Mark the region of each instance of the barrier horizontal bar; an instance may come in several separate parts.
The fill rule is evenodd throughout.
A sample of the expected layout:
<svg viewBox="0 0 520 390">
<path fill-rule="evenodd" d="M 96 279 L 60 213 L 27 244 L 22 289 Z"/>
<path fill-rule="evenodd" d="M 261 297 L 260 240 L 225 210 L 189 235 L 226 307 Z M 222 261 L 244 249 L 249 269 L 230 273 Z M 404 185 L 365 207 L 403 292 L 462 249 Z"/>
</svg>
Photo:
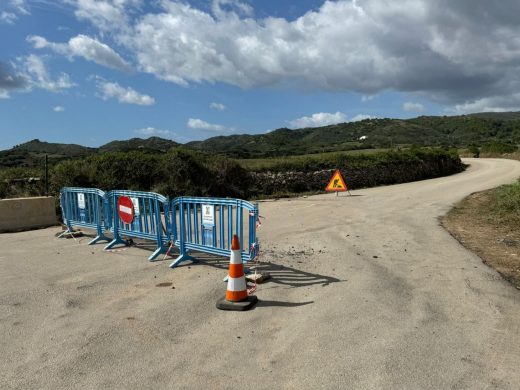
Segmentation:
<svg viewBox="0 0 520 390">
<path fill-rule="evenodd" d="M 160 194 L 149 192 L 126 190 L 112 190 L 105 195 L 108 206 L 112 213 L 112 225 L 111 230 L 114 235 L 114 240 L 107 245 L 104 249 L 108 250 L 118 244 L 127 244 L 121 236 L 151 240 L 156 242 L 157 248 L 153 254 L 149 257 L 150 261 L 155 260 L 160 253 L 166 252 L 167 248 L 165 246 L 170 237 L 168 220 L 169 216 L 169 202 L 167 198 Z M 118 210 L 118 202 L 121 197 L 129 197 L 133 202 L 127 206 L 124 206 L 124 213 L 130 213 L 131 222 L 121 220 L 124 216 L 119 214 L 123 209 Z M 164 216 L 164 226 L 163 223 L 163 214 Z"/>
<path fill-rule="evenodd" d="M 103 233 L 108 230 L 107 219 L 105 215 L 106 210 L 104 206 L 105 193 L 101 190 L 94 188 L 68 187 L 64 187 L 60 192 L 60 203 L 62 211 L 63 220 L 67 227 L 67 230 L 59 236 L 62 237 L 65 233 L 73 231 L 73 227 L 76 226 L 97 230 L 97 236 L 88 243 L 93 244 L 101 240 L 111 241 Z"/>
</svg>

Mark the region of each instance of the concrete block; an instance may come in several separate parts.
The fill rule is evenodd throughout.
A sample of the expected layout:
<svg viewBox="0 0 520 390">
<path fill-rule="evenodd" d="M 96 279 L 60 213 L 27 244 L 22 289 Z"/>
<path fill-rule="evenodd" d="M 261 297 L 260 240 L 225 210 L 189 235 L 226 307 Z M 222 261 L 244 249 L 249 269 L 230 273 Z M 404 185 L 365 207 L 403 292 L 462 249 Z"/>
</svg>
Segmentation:
<svg viewBox="0 0 520 390">
<path fill-rule="evenodd" d="M 29 198 L 22 198 L 6 199 L 0 200 L 0 232 L 7 232 L 27 230 L 57 225 L 58 223 L 56 216 L 55 203 L 54 197 L 33 197 Z"/>
</svg>

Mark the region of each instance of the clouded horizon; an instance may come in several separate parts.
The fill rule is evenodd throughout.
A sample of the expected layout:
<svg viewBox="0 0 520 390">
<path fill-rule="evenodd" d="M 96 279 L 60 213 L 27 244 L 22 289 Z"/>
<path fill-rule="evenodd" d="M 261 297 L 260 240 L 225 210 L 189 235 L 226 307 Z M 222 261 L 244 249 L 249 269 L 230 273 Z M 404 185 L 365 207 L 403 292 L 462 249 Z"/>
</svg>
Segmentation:
<svg viewBox="0 0 520 390">
<path fill-rule="evenodd" d="M 141 0 L 6 0 L 0 6 L 0 35 L 10 38 L 1 40 L 0 75 L 0 150 L 35 137 L 56 142 L 72 142 L 95 146 L 116 139 L 157 135 L 183 142 L 218 135 L 242 133 L 262 133 L 280 127 L 299 128 L 381 117 L 407 118 L 419 115 L 450 115 L 486 111 L 520 111 L 520 25 L 517 21 L 520 2 L 511 0 L 492 2 L 477 0 L 406 0 L 395 2 L 376 0 L 299 1 L 294 4 L 276 1 L 203 0 L 146 2 Z"/>
</svg>

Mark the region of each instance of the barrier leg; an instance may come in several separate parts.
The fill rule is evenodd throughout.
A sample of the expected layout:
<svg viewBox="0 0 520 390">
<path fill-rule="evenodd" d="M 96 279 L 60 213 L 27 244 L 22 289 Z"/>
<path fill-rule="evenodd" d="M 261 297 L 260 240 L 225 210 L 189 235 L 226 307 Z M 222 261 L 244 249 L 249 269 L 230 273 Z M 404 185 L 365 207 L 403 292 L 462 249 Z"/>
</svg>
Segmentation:
<svg viewBox="0 0 520 390">
<path fill-rule="evenodd" d="M 161 253 L 165 253 L 167 249 L 165 246 L 161 245 L 158 246 L 158 247 L 152 254 L 148 259 L 150 261 L 155 261 L 157 258 Z"/>
<path fill-rule="evenodd" d="M 61 238 L 66 234 L 73 234 L 73 228 L 68 219 L 65 219 L 65 224 L 67 228 L 67 229 L 62 232 L 57 238 Z"/>
<path fill-rule="evenodd" d="M 65 230 L 56 238 L 61 238 L 66 234 L 70 233 L 69 229 Z"/>
<path fill-rule="evenodd" d="M 178 255 L 177 259 L 170 264 L 170 268 L 174 268 L 180 264 L 181 263 L 185 261 L 191 260 L 192 262 L 196 263 L 199 261 L 186 253 L 185 253 Z"/>
<path fill-rule="evenodd" d="M 104 235 L 98 235 L 92 240 L 88 243 L 88 245 L 92 245 L 98 243 L 100 241 L 105 241 L 110 242 L 111 240 L 111 239 Z"/>
<path fill-rule="evenodd" d="M 127 242 L 119 237 L 115 238 L 108 244 L 108 245 L 104 247 L 104 250 L 108 250 L 113 248 L 115 245 L 120 244 L 124 244 L 126 247 L 127 243 Z"/>
</svg>

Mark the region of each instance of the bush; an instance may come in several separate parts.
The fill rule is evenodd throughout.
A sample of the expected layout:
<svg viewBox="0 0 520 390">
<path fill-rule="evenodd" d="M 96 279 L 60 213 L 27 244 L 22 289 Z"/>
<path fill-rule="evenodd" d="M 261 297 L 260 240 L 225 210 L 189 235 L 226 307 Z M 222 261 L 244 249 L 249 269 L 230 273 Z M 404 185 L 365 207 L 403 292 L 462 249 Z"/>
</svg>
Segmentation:
<svg viewBox="0 0 520 390">
<path fill-rule="evenodd" d="M 482 146 L 481 151 L 482 153 L 495 154 L 499 154 L 512 153 L 518 150 L 517 146 L 510 144 L 497 141 L 493 141 L 487 143 Z"/>
<path fill-rule="evenodd" d="M 490 207 L 493 215 L 496 219 L 498 223 L 505 223 L 514 224 L 520 227 L 520 181 L 513 184 L 500 187 L 493 192 L 491 203 Z"/>
<path fill-rule="evenodd" d="M 480 150 L 478 146 L 474 145 L 470 145 L 468 148 L 469 153 L 471 153 L 472 154 L 474 158 L 479 158 L 480 154 Z"/>
<path fill-rule="evenodd" d="M 227 158 L 214 156 L 180 147 L 171 150 L 165 154 L 152 154 L 138 151 L 105 153 L 80 160 L 61 162 L 54 167 L 52 174 L 52 190 L 56 195 L 62 187 L 70 186 L 89 187 L 96 187 L 104 190 L 125 189 L 157 192 L 170 197 L 174 197 L 182 195 L 197 196 L 235 196 L 248 197 L 249 174 L 236 162 Z"/>
<path fill-rule="evenodd" d="M 58 196 L 61 187 L 92 187 L 104 190 L 124 189 L 156 192 L 171 198 L 182 195 L 248 198 L 280 193 L 295 193 L 321 191 L 330 177 L 331 170 L 340 168 L 350 188 L 356 188 L 404 182 L 440 176 L 462 171 L 463 166 L 456 152 L 439 149 L 415 149 L 359 154 L 331 153 L 313 156 L 301 156 L 288 158 L 264 159 L 247 170 L 234 160 L 224 157 L 179 147 L 164 154 L 153 154 L 141 151 L 121 152 L 112 152 L 94 155 L 86 158 L 60 162 L 50 170 L 50 195 Z M 30 196 L 31 192 L 26 188 L 19 194 L 8 186 L 0 184 L 0 195 Z M 1 178 L 7 174 L 19 176 L 41 176 L 41 174 L 31 174 L 27 171 L 3 170 Z"/>
</svg>

